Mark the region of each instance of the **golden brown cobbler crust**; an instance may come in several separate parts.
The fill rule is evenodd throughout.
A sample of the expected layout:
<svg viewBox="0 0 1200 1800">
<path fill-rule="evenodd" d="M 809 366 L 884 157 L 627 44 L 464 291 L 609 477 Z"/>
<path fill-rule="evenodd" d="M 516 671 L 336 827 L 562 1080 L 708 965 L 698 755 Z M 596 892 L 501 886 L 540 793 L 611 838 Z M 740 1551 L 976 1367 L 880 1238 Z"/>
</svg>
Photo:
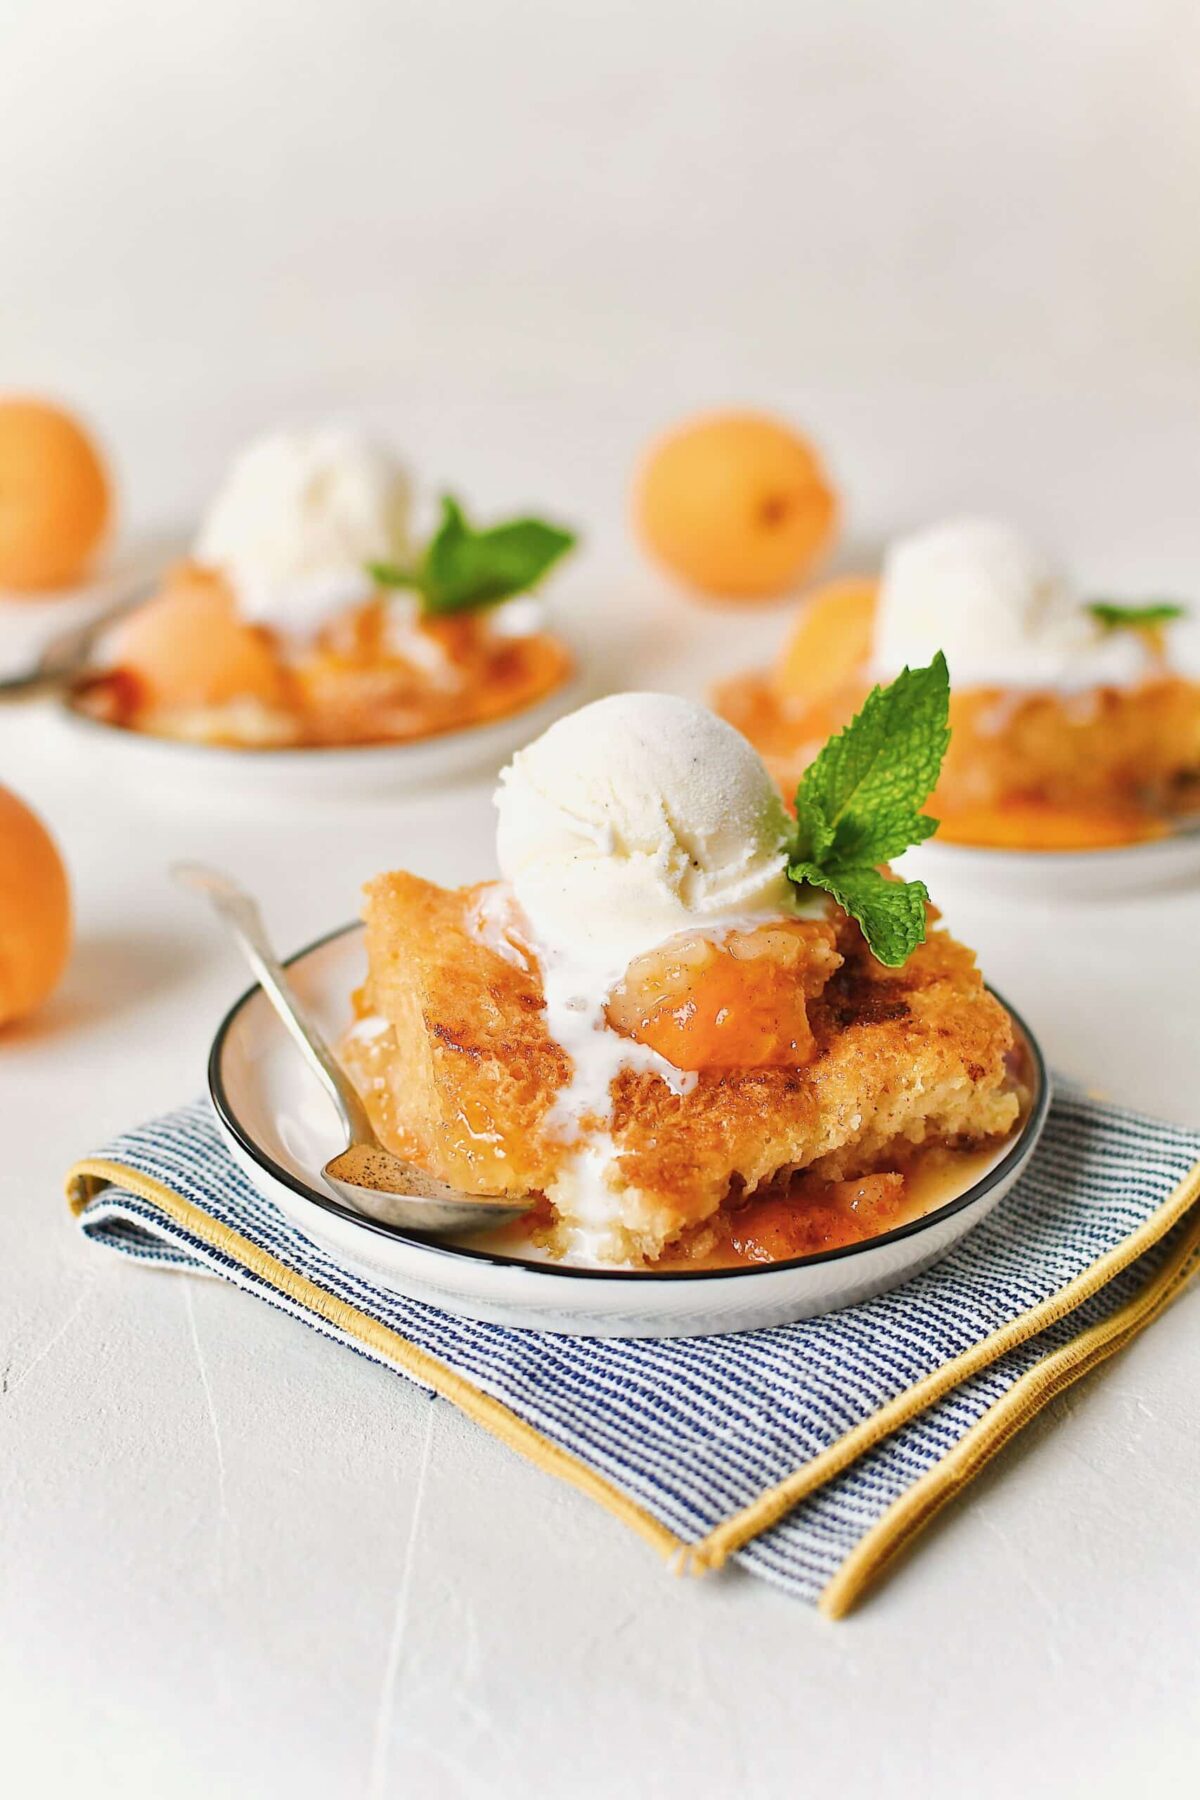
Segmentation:
<svg viewBox="0 0 1200 1800">
<path fill-rule="evenodd" d="M 1140 803 L 1170 814 L 1200 804 L 1200 684 L 1165 673 L 1127 688 L 1105 687 L 1070 695 L 973 688 L 955 690 L 950 701 L 951 739 L 929 809 L 938 817 L 1028 799 L 1065 808 Z M 843 728 L 864 702 L 870 683 L 858 678 L 817 706 L 779 696 L 768 677 L 753 675 L 729 679 L 714 695 L 715 708 L 756 745 L 789 800 L 802 773 L 831 734 Z"/>
<path fill-rule="evenodd" d="M 656 1075 L 625 1069 L 613 1083 L 613 1255 L 653 1258 L 682 1232 L 710 1216 L 730 1193 L 754 1189 L 784 1169 L 811 1168 L 833 1180 L 889 1166 L 921 1143 L 975 1144 L 1008 1133 L 1020 1107 L 1007 1079 L 1013 1029 L 1006 1013 L 984 988 L 971 951 L 937 929 L 900 970 L 886 970 L 871 957 L 856 925 L 839 915 L 838 947 L 845 962 L 808 1008 L 818 1048 L 805 1067 L 703 1071 L 691 1092 L 678 1096 Z M 360 1010 L 388 1022 L 375 1036 L 351 1038 L 345 1055 L 385 1140 L 464 1189 L 546 1192 L 565 1220 L 572 1217 L 571 1153 L 547 1117 L 569 1075 L 568 1058 L 546 1030 L 537 965 L 504 942 L 493 924 L 481 935 L 480 911 L 497 897 L 491 885 L 451 891 L 398 872 L 368 885 L 366 914 L 369 970 Z"/>
</svg>

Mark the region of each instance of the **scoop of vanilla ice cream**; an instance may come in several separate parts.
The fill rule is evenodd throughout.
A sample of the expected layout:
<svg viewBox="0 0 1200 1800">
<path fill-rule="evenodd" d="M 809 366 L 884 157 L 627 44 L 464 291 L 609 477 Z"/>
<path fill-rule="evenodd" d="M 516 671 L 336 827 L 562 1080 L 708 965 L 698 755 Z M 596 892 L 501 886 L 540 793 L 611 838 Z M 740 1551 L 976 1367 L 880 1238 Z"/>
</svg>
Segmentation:
<svg viewBox="0 0 1200 1800">
<path fill-rule="evenodd" d="M 253 442 L 237 456 L 202 525 L 193 550 L 198 561 L 220 568 L 230 579 L 247 616 L 288 629 L 310 630 L 332 610 L 368 597 L 374 586 L 364 567 L 368 562 L 402 559 L 408 552 L 410 485 L 406 471 L 390 452 L 349 428 L 330 426 L 310 431 L 273 433 Z"/>
<path fill-rule="evenodd" d="M 1145 667 L 1145 648 L 1131 633 L 1105 633 L 1087 613 L 1081 599 L 1041 551 L 1008 525 L 987 519 L 959 519 L 899 539 L 887 551 L 880 590 L 873 657 L 875 673 L 890 679 L 904 667 L 926 665 L 940 648 L 946 655 L 953 685 L 1069 689 L 1136 680 Z"/>
<path fill-rule="evenodd" d="M 562 719 L 515 757 L 501 775 L 497 844 L 500 868 L 543 945 L 566 953 L 577 968 L 590 967 L 601 987 L 617 980 L 633 957 L 681 931 L 798 911 L 782 853 L 789 824 L 780 798 L 758 754 L 741 734 L 699 704 L 662 693 L 625 693 L 595 702 Z"/>
</svg>

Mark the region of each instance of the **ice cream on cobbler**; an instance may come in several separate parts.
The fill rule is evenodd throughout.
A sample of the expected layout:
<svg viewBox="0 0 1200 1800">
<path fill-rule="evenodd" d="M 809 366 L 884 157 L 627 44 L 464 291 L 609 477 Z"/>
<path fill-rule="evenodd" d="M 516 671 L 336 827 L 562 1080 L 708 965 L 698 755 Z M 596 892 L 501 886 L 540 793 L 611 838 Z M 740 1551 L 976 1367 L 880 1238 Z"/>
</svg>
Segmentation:
<svg viewBox="0 0 1200 1800">
<path fill-rule="evenodd" d="M 157 593 L 120 622 L 103 646 L 101 665 L 76 689 L 75 707 L 106 723 L 166 738 L 245 749 L 313 748 L 405 742 L 504 717 L 541 700 L 568 679 L 571 659 L 561 641 L 546 631 L 528 592 L 571 545 L 571 534 L 532 518 L 478 531 L 455 501 L 444 499 L 440 526 L 423 546 L 413 540 L 408 472 L 389 450 L 351 429 L 326 427 L 311 431 L 274 433 L 253 443 L 238 457 L 202 524 L 189 558 L 168 571 Z"/>
<path fill-rule="evenodd" d="M 1177 819 L 1200 810 L 1200 622 L 1173 601 L 1123 602 L 1085 599 L 1039 549 L 1006 524 L 965 518 L 902 537 L 888 549 L 880 578 L 834 582 L 803 603 L 794 631 L 773 668 L 724 682 L 714 697 L 718 711 L 750 736 L 787 792 L 828 735 L 851 716 L 872 683 L 943 648 L 952 675 L 951 742 L 933 800 L 943 839 L 996 847 L 1082 849 L 1114 846 L 1163 835 Z"/>
<path fill-rule="evenodd" d="M 343 1053 L 385 1141 L 466 1191 L 535 1193 L 530 1233 L 543 1253 L 592 1264 L 634 1266 L 777 1260 L 874 1234 L 897 1222 L 919 1165 L 1001 1143 L 1018 1122 L 1023 1094 L 1010 1017 L 984 987 L 972 954 L 942 929 L 925 930 L 925 898 L 865 866 L 845 832 L 854 807 L 815 825 L 806 851 L 760 758 L 743 736 L 699 705 L 663 694 L 620 694 L 558 722 L 505 769 L 497 796 L 500 880 L 451 891 L 407 873 L 383 874 L 367 887 L 367 978 Z M 880 961 L 832 888 L 864 919 L 889 963 Z"/>
</svg>

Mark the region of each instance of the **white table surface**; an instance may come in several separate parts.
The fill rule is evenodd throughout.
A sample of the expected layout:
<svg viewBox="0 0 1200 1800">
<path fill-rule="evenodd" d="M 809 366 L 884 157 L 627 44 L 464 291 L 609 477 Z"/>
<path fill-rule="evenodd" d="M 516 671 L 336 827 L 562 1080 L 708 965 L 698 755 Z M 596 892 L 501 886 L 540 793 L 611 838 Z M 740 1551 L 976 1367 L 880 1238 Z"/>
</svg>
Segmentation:
<svg viewBox="0 0 1200 1800">
<path fill-rule="evenodd" d="M 82 1242 L 60 1197 L 63 1169 L 118 1128 L 198 1092 L 212 1028 L 245 979 L 234 955 L 163 873 L 172 857 L 193 854 L 226 864 L 262 892 L 279 944 L 292 950 L 353 913 L 361 880 L 392 864 L 452 882 L 491 871 L 489 781 L 412 799 L 344 807 L 175 806 L 135 791 L 107 792 L 61 755 L 49 714 L 0 716 L 0 773 L 51 819 L 71 866 L 78 908 L 78 945 L 63 989 L 37 1019 L 0 1039 L 0 1342 L 0 1765 L 25 1795 L 665 1795 L 1185 1793 L 1200 1739 L 1200 1645 L 1195 1514 L 1200 1471 L 1196 1400 L 1198 1296 L 1189 1296 L 1118 1360 L 1053 1406 L 941 1522 L 858 1615 L 837 1626 L 737 1570 L 696 1584 L 674 1580 L 618 1522 L 414 1389 L 219 1282 L 131 1266 Z M 1007 505 L 1071 549 L 1086 579 L 1114 591 L 1200 591 L 1195 396 L 1152 385 L 1118 401 L 1058 393 L 828 391 L 814 412 L 857 499 L 850 536 L 863 555 L 889 530 L 948 504 Z M 949 921 L 979 947 L 988 976 L 1034 1021 L 1053 1063 L 1117 1097 L 1187 1122 L 1200 1116 L 1198 889 L 1062 906 L 976 891 L 951 897 Z M 591 526 L 589 549 L 563 583 L 564 598 L 609 645 L 597 678 L 692 690 L 778 638 L 782 615 L 705 612 L 666 592 L 635 557 L 623 531 L 621 490 L 644 420 L 566 403 L 470 433 L 471 493 L 539 492 Z M 470 408 L 450 420 L 432 395 L 399 423 L 428 434 L 445 466 Z M 40 623 L 25 610 L 7 618 L 9 652 Z"/>
</svg>

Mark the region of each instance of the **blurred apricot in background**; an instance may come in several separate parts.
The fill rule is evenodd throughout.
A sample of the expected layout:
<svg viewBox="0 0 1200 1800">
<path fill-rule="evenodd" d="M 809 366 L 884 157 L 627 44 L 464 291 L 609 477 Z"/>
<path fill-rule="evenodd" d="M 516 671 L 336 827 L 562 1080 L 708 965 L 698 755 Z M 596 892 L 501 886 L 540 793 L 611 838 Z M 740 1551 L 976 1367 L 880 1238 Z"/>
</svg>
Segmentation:
<svg viewBox="0 0 1200 1800">
<path fill-rule="evenodd" d="M 101 451 L 82 425 L 63 409 L 36 398 L 12 397 L 0 399 L 0 587 L 25 592 L 40 592 L 68 586 L 85 576 L 110 527 L 113 508 L 111 483 Z"/>
<path fill-rule="evenodd" d="M 651 555 L 686 585 L 707 596 L 727 600 L 757 600 L 789 593 L 806 577 L 832 542 L 838 513 L 837 500 L 816 449 L 782 421 L 752 412 L 730 412 L 705 415 L 678 426 L 650 448 L 636 479 L 634 497 L 635 528 Z"/>
<path fill-rule="evenodd" d="M 0 1027 L 29 1014 L 50 995 L 65 968 L 72 936 L 70 892 L 66 870 L 54 840 L 37 815 L 11 791 L 0 786 Z"/>
</svg>

